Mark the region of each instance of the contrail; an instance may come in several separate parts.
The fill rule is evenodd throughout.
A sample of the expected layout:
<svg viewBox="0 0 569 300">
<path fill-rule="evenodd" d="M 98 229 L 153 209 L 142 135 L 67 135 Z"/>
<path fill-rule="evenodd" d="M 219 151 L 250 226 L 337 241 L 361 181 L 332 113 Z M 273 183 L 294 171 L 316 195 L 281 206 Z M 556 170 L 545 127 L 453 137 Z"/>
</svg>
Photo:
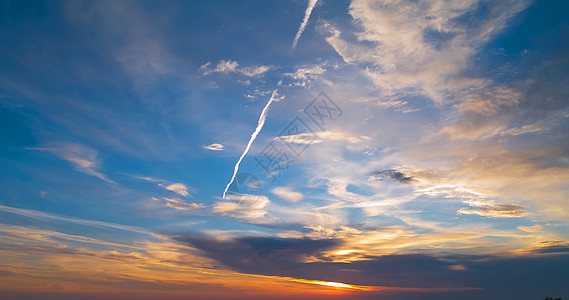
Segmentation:
<svg viewBox="0 0 569 300">
<path fill-rule="evenodd" d="M 294 50 L 296 47 L 300 37 L 302 34 L 307 24 L 312 11 L 314 7 L 318 0 L 309 0 L 309 2 L 307 8 L 305 12 L 305 16 L 303 20 L 293 41 L 291 50 Z"/>
<path fill-rule="evenodd" d="M 223 198 L 225 199 L 228 189 L 233 182 L 235 178 L 238 171 L 239 166 L 242 160 L 248 152 L 253 142 L 263 127 L 265 122 L 268 109 L 271 103 L 275 100 L 275 96 L 278 89 L 274 89 L 268 102 L 262 111 L 258 121 L 258 124 L 255 130 L 252 134 L 250 139 L 244 151 L 235 165 L 233 175 L 230 181 L 225 189 L 223 193 Z"/>
</svg>

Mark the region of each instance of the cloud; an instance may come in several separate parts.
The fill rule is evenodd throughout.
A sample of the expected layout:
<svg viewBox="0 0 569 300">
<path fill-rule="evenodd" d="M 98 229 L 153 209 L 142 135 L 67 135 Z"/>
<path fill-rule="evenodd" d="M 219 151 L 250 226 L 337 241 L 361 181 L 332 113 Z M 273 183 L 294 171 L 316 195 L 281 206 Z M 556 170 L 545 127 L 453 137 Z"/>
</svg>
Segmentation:
<svg viewBox="0 0 569 300">
<path fill-rule="evenodd" d="M 346 132 L 342 131 L 336 131 L 330 130 L 328 131 L 323 131 L 312 133 L 301 133 L 290 135 L 281 135 L 273 139 L 275 140 L 279 140 L 284 143 L 297 144 L 316 144 L 321 143 L 327 141 L 343 141 L 355 144 L 361 143 L 365 141 L 369 141 L 371 139 L 366 136 L 356 136 Z"/>
<path fill-rule="evenodd" d="M 543 226 L 539 225 L 536 225 L 532 226 L 518 226 L 517 228 L 520 230 L 531 233 L 538 232 L 542 230 L 543 228 Z"/>
<path fill-rule="evenodd" d="M 284 187 L 277 187 L 272 189 L 271 192 L 281 198 L 289 202 L 294 203 L 295 203 L 303 199 L 303 195 L 300 193 L 295 191 L 290 187 L 282 186 Z"/>
<path fill-rule="evenodd" d="M 292 85 L 298 86 L 309 87 L 312 81 L 318 78 L 327 72 L 326 66 L 327 62 L 322 62 L 324 63 L 318 64 L 305 65 L 297 68 L 294 72 L 288 73 L 284 73 L 282 76 L 291 78 L 296 81 Z"/>
<path fill-rule="evenodd" d="M 481 115 L 488 116 L 493 115 L 504 109 L 510 108 L 518 104 L 522 95 L 519 91 L 502 86 L 495 86 L 489 81 L 481 81 L 480 84 L 473 85 L 474 91 L 472 89 L 465 95 L 465 99 L 456 107 L 463 111 L 473 112 Z"/>
<path fill-rule="evenodd" d="M 188 203 L 181 199 L 176 197 L 177 198 L 173 198 L 161 197 L 162 198 L 153 197 L 152 199 L 155 201 L 160 203 L 166 206 L 179 210 L 194 210 L 199 209 L 204 207 L 205 206 L 195 203 Z"/>
<path fill-rule="evenodd" d="M 417 181 L 411 176 L 409 176 L 402 172 L 402 170 L 391 169 L 380 171 L 375 171 L 371 173 L 370 172 L 369 179 L 372 180 L 380 182 L 387 180 L 385 179 L 390 179 L 397 182 L 404 184 L 409 184 L 415 181 Z"/>
<path fill-rule="evenodd" d="M 190 195 L 189 193 L 192 189 L 184 184 L 182 183 L 172 183 L 169 181 L 164 179 L 152 177 L 144 176 L 135 176 L 133 177 L 139 179 L 144 180 L 150 182 L 157 183 L 157 185 L 167 190 L 175 193 L 182 196 L 186 197 Z"/>
<path fill-rule="evenodd" d="M 567 241 L 542 241 L 544 242 L 540 242 L 537 248 L 533 250 L 533 252 L 538 253 L 545 253 L 543 254 L 552 253 L 565 253 L 569 252 L 569 242 Z"/>
<path fill-rule="evenodd" d="M 382 109 L 392 109 L 399 112 L 404 113 L 409 113 L 421 110 L 418 108 L 408 107 L 408 101 L 399 100 L 391 99 L 386 99 L 375 97 L 359 97 L 351 100 L 358 103 L 368 103 L 373 104 Z"/>
<path fill-rule="evenodd" d="M 292 44 L 291 50 L 295 49 L 300 38 L 307 24 L 312 11 L 317 2 L 317 0 L 309 0 L 308 5 L 306 9 L 304 18 L 296 34 Z"/>
<path fill-rule="evenodd" d="M 214 143 L 206 146 L 203 146 L 204 149 L 215 151 L 220 151 L 224 150 L 224 146 L 221 144 Z"/>
<path fill-rule="evenodd" d="M 238 70 L 238 72 L 246 76 L 250 77 L 254 77 L 262 75 L 273 68 L 272 66 L 267 66 L 263 65 L 261 66 L 249 67 L 245 67 Z"/>
<path fill-rule="evenodd" d="M 160 186 L 164 186 L 162 185 L 169 182 L 168 181 L 163 179 L 153 177 L 145 176 L 134 176 L 134 178 L 144 180 L 149 182 L 158 183 L 159 183 Z"/>
<path fill-rule="evenodd" d="M 527 207 L 521 205 L 513 204 L 497 204 L 493 201 L 483 200 L 468 200 L 463 203 L 468 204 L 472 207 L 478 207 L 481 209 L 461 209 L 456 213 L 461 214 L 472 214 L 481 216 L 503 218 L 517 218 L 524 217 L 528 215 L 527 211 Z"/>
<path fill-rule="evenodd" d="M 227 74 L 228 73 L 232 72 L 236 72 L 236 70 L 238 65 L 239 64 L 235 61 L 228 60 L 228 61 L 221 60 L 213 71 L 214 72 L 219 72 Z"/>
<path fill-rule="evenodd" d="M 172 238 L 201 250 L 204 254 L 235 271 L 243 273 L 337 282 L 354 285 L 377 286 L 393 295 L 398 299 L 416 299 L 428 292 L 429 297 L 444 298 L 462 291 L 461 295 L 467 299 L 493 298 L 497 295 L 511 298 L 513 289 L 522 299 L 524 294 L 546 283 L 559 288 L 565 286 L 563 273 L 569 264 L 565 256 L 539 256 L 515 258 L 495 256 L 402 254 L 378 256 L 366 256 L 365 260 L 350 262 L 338 262 L 325 259 L 322 253 L 344 249 L 342 239 L 315 240 L 303 238 L 245 237 L 229 239 L 217 239 L 184 235 L 179 235 Z M 471 292 L 464 293 L 465 289 Z"/>
<path fill-rule="evenodd" d="M 178 236 L 172 236 L 174 240 L 187 243 L 192 246 L 203 251 L 206 255 L 239 272 L 268 275 L 281 275 L 289 277 L 304 278 L 307 274 L 303 274 L 294 272 L 295 268 L 303 265 L 310 256 L 318 255 L 322 251 L 330 249 L 340 244 L 340 240 L 314 240 L 305 238 L 299 239 L 264 237 L 246 237 L 220 240 L 204 237 L 186 236 L 180 235 Z M 321 279 L 319 278 L 308 278 L 311 279 Z"/>
<path fill-rule="evenodd" d="M 36 148 L 26 148 L 29 150 L 43 151 L 52 153 L 58 157 L 71 163 L 75 169 L 86 174 L 90 175 L 114 184 L 116 183 L 110 180 L 103 174 L 98 171 L 100 164 L 97 151 L 84 145 L 72 144 L 54 144 L 50 147 Z"/>
<path fill-rule="evenodd" d="M 166 190 L 172 191 L 182 196 L 188 196 L 189 194 L 187 190 L 189 189 L 184 184 L 180 183 L 174 183 L 165 187 Z"/>
<path fill-rule="evenodd" d="M 222 74 L 236 73 L 244 75 L 248 77 L 257 77 L 262 75 L 268 71 L 274 68 L 273 66 L 265 65 L 256 66 L 240 67 L 238 61 L 226 60 L 220 60 L 217 65 L 214 69 L 211 68 L 211 64 L 212 63 L 208 62 L 200 67 L 198 71 L 202 73 L 205 76 L 209 75 L 213 73 L 224 73 Z"/>
<path fill-rule="evenodd" d="M 278 97 L 276 88 L 272 93 L 272 94 L 269 100 L 263 109 L 259 117 L 257 126 L 255 130 L 252 134 L 244 150 L 234 167 L 234 171 L 232 176 L 223 193 L 223 198 L 225 198 L 227 191 L 234 180 L 239 168 L 241 162 L 248 152 L 252 144 L 262 129 L 265 123 L 267 113 L 270 106 L 273 101 L 278 101 L 282 99 Z"/>
<path fill-rule="evenodd" d="M 33 227 L 29 227 L 14 225 L 10 225 L 0 224 L 0 236 L 9 238 L 11 241 L 18 240 L 19 247 L 26 243 L 30 244 L 38 242 L 57 246 L 58 242 L 63 240 L 73 242 L 78 242 L 84 245 L 92 245 L 107 246 L 131 249 L 139 249 L 141 247 L 124 244 L 110 242 L 85 236 L 68 234 L 51 230 L 41 229 Z M 4 246 L 5 246 L 10 243 L 5 243 Z"/>
<path fill-rule="evenodd" d="M 520 127 L 514 127 L 500 132 L 500 136 L 516 136 L 529 133 L 542 133 L 550 130 L 569 117 L 569 109 L 559 109 L 557 110 L 549 111 L 546 116 L 541 119 L 529 124 L 524 125 Z"/>
<path fill-rule="evenodd" d="M 82 225 L 97 227 L 113 228 L 127 231 L 145 234 L 153 234 L 152 232 L 144 228 L 140 227 L 105 222 L 93 220 L 82 219 L 71 217 L 64 216 L 33 210 L 24 209 L 1 205 L 0 206 L 0 211 L 2 211 L 27 217 L 36 219 L 44 221 L 57 221 L 75 224 Z"/>
<path fill-rule="evenodd" d="M 405 95 L 425 95 L 437 103 L 452 102 L 465 100 L 464 108 L 476 109 L 482 112 L 489 112 L 506 100 L 506 106 L 515 101 L 508 92 L 502 97 L 488 99 L 487 105 L 478 105 L 473 101 L 467 101 L 472 90 L 501 90 L 502 88 L 491 80 L 482 80 L 465 77 L 465 70 L 470 60 L 481 46 L 504 29 L 510 19 L 528 6 L 528 1 L 509 1 L 488 3 L 480 1 L 467 1 L 450 3 L 443 1 L 382 1 L 356 0 L 351 2 L 349 12 L 360 29 L 353 33 L 355 39 L 343 39 L 341 31 L 328 22 L 322 22 L 321 28 L 328 42 L 346 63 L 358 66 L 363 74 L 377 86 L 384 97 L 399 97 Z M 482 9 L 488 9 L 488 13 L 483 15 L 478 12 Z"/>
<path fill-rule="evenodd" d="M 221 201 L 214 204 L 212 211 L 212 213 L 233 218 L 242 220 L 248 222 L 259 224 L 273 223 L 277 221 L 278 219 L 268 214 L 267 209 L 271 201 L 266 196 L 262 195 L 240 194 L 233 194 L 226 197 L 232 199 L 232 202 L 226 201 Z"/>
</svg>

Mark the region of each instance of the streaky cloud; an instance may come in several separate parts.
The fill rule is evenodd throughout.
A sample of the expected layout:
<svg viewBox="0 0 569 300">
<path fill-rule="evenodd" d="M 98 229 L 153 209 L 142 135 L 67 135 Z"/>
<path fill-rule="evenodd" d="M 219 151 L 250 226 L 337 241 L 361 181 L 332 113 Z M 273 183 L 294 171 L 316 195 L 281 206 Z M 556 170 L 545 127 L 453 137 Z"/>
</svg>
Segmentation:
<svg viewBox="0 0 569 300">
<path fill-rule="evenodd" d="M 98 171 L 99 165 L 98 152 L 95 150 L 83 145 L 75 144 L 53 144 L 49 147 L 31 147 L 26 149 L 51 153 L 61 159 L 70 162 L 76 170 L 95 177 L 110 183 L 115 184 L 117 183 L 109 179 L 103 174 Z"/>
<path fill-rule="evenodd" d="M 7 206 L 0 204 L 0 211 L 6 212 L 34 219 L 45 221 L 56 221 L 63 222 L 80 225 L 96 227 L 107 228 L 112 228 L 126 231 L 139 233 L 143 234 L 156 235 L 150 231 L 141 227 L 105 222 L 101 221 L 84 219 L 53 214 L 36 210 L 25 209 Z"/>
<path fill-rule="evenodd" d="M 276 98 L 277 93 L 277 89 L 274 89 L 269 100 L 263 109 L 259 118 L 257 126 L 255 130 L 252 134 L 250 139 L 244 151 L 235 165 L 233 174 L 231 179 L 227 185 L 223 193 L 223 198 L 225 199 L 227 191 L 230 186 L 233 182 L 238 171 L 241 162 L 248 152 L 253 142 L 256 138 L 259 133 L 262 129 L 264 125 L 269 107 L 271 103 L 280 99 L 281 98 Z"/>
<path fill-rule="evenodd" d="M 299 28 L 293 41 L 291 50 L 295 49 L 302 34 L 307 24 L 312 11 L 314 7 L 317 2 L 317 0 L 309 0 L 309 1 L 305 14 L 304 18 Z"/>
</svg>

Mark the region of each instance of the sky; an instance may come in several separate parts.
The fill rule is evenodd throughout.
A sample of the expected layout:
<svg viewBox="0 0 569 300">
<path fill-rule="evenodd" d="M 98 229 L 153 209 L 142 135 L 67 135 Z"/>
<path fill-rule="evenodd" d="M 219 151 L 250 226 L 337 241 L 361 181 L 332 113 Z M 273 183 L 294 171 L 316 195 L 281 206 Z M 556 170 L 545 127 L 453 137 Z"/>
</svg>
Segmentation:
<svg viewBox="0 0 569 300">
<path fill-rule="evenodd" d="M 569 298 L 569 82 L 569 3 L 565 1 L 402 0 L 180 1 L 24 1 L 0 1 L 0 290 L 3 299 L 409 299 L 542 299 L 548 296 Z"/>
</svg>

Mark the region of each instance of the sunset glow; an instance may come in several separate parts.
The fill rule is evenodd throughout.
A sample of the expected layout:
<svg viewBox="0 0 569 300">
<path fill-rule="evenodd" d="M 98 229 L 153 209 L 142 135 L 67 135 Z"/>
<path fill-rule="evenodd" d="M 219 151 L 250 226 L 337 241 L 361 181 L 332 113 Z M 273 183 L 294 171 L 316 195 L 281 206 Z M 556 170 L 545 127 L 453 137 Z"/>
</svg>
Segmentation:
<svg viewBox="0 0 569 300">
<path fill-rule="evenodd" d="M 569 32 L 569 1 L 507 0 L 161 0 L 0 0 L 0 287 L 0 299 L 5 300 L 207 300 L 370 299 L 393 300 L 569 299 Z"/>
</svg>

